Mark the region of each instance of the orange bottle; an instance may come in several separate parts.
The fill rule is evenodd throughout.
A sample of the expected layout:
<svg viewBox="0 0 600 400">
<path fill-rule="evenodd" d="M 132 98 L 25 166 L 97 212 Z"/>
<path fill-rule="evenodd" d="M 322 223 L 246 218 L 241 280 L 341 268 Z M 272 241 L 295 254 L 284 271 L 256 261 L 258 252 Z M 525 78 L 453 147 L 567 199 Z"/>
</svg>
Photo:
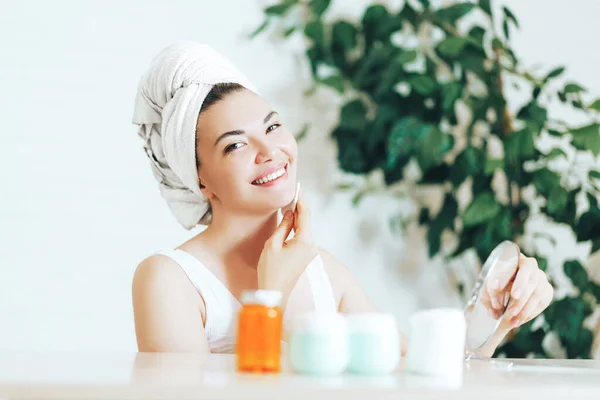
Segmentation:
<svg viewBox="0 0 600 400">
<path fill-rule="evenodd" d="M 244 291 L 241 301 L 243 306 L 239 314 L 236 346 L 237 364 L 238 371 L 242 372 L 271 373 L 280 372 L 281 364 L 282 318 L 283 313 L 280 307 L 282 295 L 279 291 L 266 290 Z"/>
</svg>

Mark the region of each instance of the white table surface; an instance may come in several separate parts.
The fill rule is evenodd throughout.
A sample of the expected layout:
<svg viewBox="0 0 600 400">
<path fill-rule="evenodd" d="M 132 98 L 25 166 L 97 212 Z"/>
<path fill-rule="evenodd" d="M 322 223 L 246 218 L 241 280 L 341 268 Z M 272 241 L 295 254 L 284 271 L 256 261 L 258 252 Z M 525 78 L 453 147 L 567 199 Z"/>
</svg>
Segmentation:
<svg viewBox="0 0 600 400">
<path fill-rule="evenodd" d="M 499 365 L 472 360 L 465 368 L 464 378 L 459 382 L 413 375 L 403 372 L 401 367 L 398 372 L 388 376 L 368 377 L 346 374 L 335 377 L 322 378 L 297 375 L 287 368 L 279 375 L 252 375 L 235 373 L 235 357 L 231 355 L 213 355 L 205 356 L 179 354 L 117 353 L 44 353 L 0 352 L 0 399 L 246 399 L 315 399 L 319 398 L 368 399 L 372 398 L 415 399 L 427 398 L 442 399 L 504 399 L 531 398 L 536 400 L 561 399 L 600 399 L 600 362 L 577 360 L 513 360 L 513 368 L 509 370 Z"/>
</svg>

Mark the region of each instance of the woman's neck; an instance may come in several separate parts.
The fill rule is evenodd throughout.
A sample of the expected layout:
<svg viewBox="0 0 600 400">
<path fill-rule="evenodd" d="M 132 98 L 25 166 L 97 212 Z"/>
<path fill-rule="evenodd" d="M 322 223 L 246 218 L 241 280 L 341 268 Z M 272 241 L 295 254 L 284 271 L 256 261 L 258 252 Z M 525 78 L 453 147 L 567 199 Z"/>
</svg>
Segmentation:
<svg viewBox="0 0 600 400">
<path fill-rule="evenodd" d="M 213 249 L 224 256 L 230 257 L 233 256 L 237 259 L 241 259 L 249 265 L 256 266 L 265 243 L 272 235 L 276 229 L 278 220 L 277 212 L 273 212 L 272 214 L 258 217 L 256 216 L 240 216 L 226 215 L 214 216 L 210 224 L 201 235 L 208 241 Z"/>
</svg>

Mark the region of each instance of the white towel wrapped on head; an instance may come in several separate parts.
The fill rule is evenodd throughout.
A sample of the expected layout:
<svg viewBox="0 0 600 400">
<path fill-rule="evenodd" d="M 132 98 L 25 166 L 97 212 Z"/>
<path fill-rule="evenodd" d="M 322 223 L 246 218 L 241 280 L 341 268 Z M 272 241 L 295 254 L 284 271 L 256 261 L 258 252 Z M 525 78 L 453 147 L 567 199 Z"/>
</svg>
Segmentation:
<svg viewBox="0 0 600 400">
<path fill-rule="evenodd" d="M 151 163 L 154 175 L 158 181 L 161 194 L 168 204 L 173 215 L 187 229 L 191 229 L 199 223 L 207 225 L 211 218 L 209 203 L 200 191 L 196 165 L 196 129 L 198 116 L 204 100 L 214 86 L 219 83 L 236 83 L 256 92 L 250 81 L 227 60 L 208 45 L 189 42 L 170 45 L 160 52 L 152 61 L 150 67 L 140 81 L 135 103 L 133 123 L 139 126 L 138 133 L 144 140 L 144 148 Z"/>
</svg>

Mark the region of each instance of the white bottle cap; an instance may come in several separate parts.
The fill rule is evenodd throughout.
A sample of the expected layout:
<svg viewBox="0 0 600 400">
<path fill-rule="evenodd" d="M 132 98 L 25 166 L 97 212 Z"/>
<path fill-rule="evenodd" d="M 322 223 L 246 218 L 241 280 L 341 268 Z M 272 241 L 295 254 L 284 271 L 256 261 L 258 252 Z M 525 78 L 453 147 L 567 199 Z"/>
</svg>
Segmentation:
<svg viewBox="0 0 600 400">
<path fill-rule="evenodd" d="M 252 290 L 250 291 L 243 291 L 241 298 L 241 303 L 245 305 L 246 304 L 252 304 L 263 305 L 269 307 L 276 307 L 280 305 L 282 300 L 282 294 L 280 291 L 272 290 Z"/>
</svg>

